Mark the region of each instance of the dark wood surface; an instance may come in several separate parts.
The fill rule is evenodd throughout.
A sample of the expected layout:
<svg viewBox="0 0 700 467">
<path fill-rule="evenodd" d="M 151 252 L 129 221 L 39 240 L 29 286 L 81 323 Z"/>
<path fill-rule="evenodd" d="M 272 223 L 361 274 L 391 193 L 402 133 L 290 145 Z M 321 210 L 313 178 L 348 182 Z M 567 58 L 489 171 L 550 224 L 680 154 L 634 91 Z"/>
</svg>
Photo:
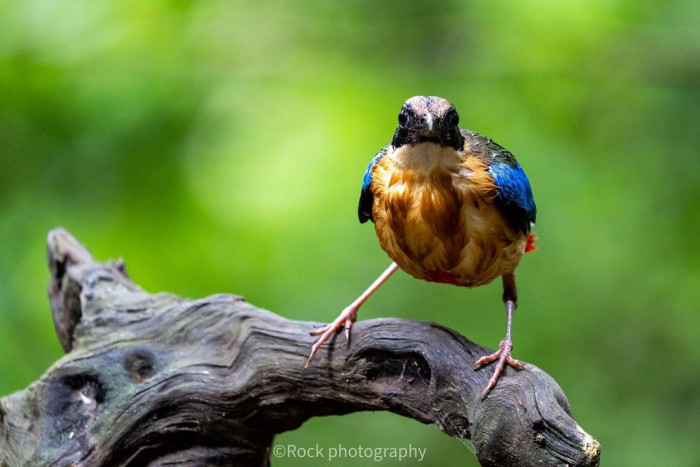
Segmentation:
<svg viewBox="0 0 700 467">
<path fill-rule="evenodd" d="M 508 370 L 484 402 L 478 398 L 493 371 L 472 369 L 473 361 L 490 351 L 466 339 L 456 332 L 431 323 L 394 319 L 362 320 L 355 325 L 349 347 L 342 334 L 321 350 L 307 370 L 303 367 L 314 339 L 307 334 L 319 323 L 291 321 L 250 305 L 239 296 L 220 294 L 193 301 L 165 293 L 147 294 L 130 280 L 122 262 L 97 263 L 86 249 L 66 231 L 58 228 L 48 235 L 48 261 L 52 276 L 48 289 L 57 334 L 67 354 L 28 388 L 0 399 L 0 465 L 209 465 L 267 466 L 274 435 L 298 427 L 309 417 L 366 410 L 386 410 L 436 426 L 450 436 L 472 439 L 479 462 L 486 466 L 598 466 L 600 445 L 574 421 L 566 398 L 553 378 L 527 362 L 523 371 Z"/>
</svg>

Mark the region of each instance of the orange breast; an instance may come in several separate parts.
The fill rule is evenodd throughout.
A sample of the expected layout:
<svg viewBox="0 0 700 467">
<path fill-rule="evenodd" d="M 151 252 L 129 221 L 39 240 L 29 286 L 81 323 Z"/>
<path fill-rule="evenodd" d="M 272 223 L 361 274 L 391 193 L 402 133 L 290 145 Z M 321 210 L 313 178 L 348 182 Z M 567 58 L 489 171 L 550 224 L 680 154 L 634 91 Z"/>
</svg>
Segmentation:
<svg viewBox="0 0 700 467">
<path fill-rule="evenodd" d="M 525 249 L 525 236 L 509 227 L 494 204 L 496 188 L 485 164 L 475 157 L 460 159 L 456 165 L 447 163 L 427 167 L 419 164 L 406 164 L 399 154 L 390 154 L 380 160 L 374 168 L 372 189 L 374 197 L 373 216 L 380 245 L 399 266 L 413 276 L 421 279 L 470 287 L 485 284 L 497 277 L 514 270 Z"/>
</svg>

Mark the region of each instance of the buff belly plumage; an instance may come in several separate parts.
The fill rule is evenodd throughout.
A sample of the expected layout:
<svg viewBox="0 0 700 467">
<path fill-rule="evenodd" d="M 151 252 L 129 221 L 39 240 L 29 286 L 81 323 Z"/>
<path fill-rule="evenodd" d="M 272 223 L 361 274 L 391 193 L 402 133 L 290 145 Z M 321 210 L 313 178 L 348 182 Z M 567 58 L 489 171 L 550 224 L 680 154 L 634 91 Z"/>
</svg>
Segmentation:
<svg viewBox="0 0 700 467">
<path fill-rule="evenodd" d="M 372 212 L 380 245 L 399 266 L 414 277 L 430 281 L 472 287 L 487 284 L 499 276 L 513 272 L 525 250 L 526 235 L 508 225 L 494 202 L 497 189 L 484 161 L 474 156 L 456 157 L 454 151 L 426 153 L 426 148 L 414 147 L 403 152 L 397 151 L 384 157 L 373 169 L 374 184 L 372 188 L 374 199 Z"/>
</svg>

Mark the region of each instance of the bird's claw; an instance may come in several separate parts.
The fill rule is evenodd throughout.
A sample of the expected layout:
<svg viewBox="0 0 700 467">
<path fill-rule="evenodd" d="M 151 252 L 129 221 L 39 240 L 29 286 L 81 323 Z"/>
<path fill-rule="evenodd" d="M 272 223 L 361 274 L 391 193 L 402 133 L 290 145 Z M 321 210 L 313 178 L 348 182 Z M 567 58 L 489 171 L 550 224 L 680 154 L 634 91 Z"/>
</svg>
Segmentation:
<svg viewBox="0 0 700 467">
<path fill-rule="evenodd" d="M 313 345 L 309 356 L 304 367 L 307 368 L 310 364 L 313 358 L 322 345 L 326 342 L 342 328 L 344 328 L 347 343 L 349 346 L 350 340 L 350 332 L 353 325 L 356 320 L 357 314 L 357 307 L 348 307 L 331 323 L 321 328 L 310 331 L 310 335 L 315 336 L 320 336 L 318 340 Z"/>
<path fill-rule="evenodd" d="M 506 364 L 518 370 L 523 370 L 524 366 L 518 361 L 511 357 L 512 347 L 512 343 L 510 339 L 504 339 L 499 345 L 499 350 L 489 355 L 482 357 L 475 362 L 474 369 L 476 370 L 485 365 L 498 361 L 492 377 L 490 379 L 486 388 L 481 395 L 481 400 L 484 400 L 492 389 L 494 388 L 504 369 Z"/>
</svg>

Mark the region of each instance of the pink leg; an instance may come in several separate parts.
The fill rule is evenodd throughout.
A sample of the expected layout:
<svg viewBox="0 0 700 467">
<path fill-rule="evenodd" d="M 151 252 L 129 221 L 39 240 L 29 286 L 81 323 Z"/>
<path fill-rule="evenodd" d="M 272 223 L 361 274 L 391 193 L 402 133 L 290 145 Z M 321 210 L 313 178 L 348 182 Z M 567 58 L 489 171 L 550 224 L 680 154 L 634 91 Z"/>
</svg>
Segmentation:
<svg viewBox="0 0 700 467">
<path fill-rule="evenodd" d="M 357 312 L 362 305 L 398 268 L 398 265 L 394 262 L 371 284 L 369 288 L 358 297 L 354 302 L 344 309 L 336 319 L 328 325 L 310 332 L 311 336 L 321 336 L 312 347 L 311 352 L 304 368 L 309 366 L 313 358 L 321 346 L 342 328 L 344 327 L 345 331 L 346 339 L 349 343 L 351 327 L 356 320 Z"/>
<path fill-rule="evenodd" d="M 512 358 L 511 354 L 513 346 L 511 339 L 512 314 L 517 307 L 517 296 L 514 275 L 510 274 L 503 276 L 504 292 L 504 301 L 507 312 L 507 324 L 506 335 L 499 345 L 499 350 L 487 356 L 481 357 L 474 365 L 474 370 L 498 360 L 494 373 L 481 396 L 482 401 L 488 394 L 495 386 L 504 369 L 506 364 L 511 366 L 518 370 L 523 370 L 523 364 Z"/>
</svg>

